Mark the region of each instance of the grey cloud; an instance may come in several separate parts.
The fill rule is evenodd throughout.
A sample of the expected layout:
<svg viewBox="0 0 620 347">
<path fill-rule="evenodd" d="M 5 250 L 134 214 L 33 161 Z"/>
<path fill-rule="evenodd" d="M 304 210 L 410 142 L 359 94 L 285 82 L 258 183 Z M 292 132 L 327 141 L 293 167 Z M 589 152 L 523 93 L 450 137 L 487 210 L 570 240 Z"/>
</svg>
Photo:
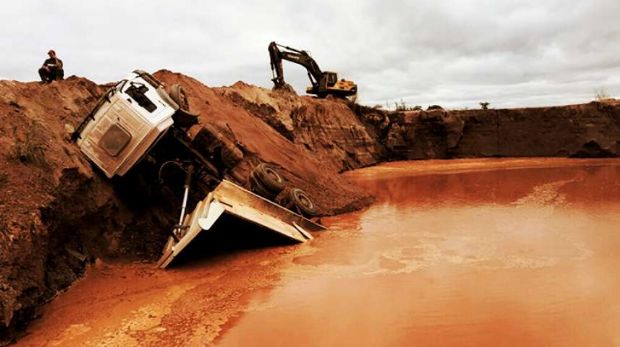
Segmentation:
<svg viewBox="0 0 620 347">
<path fill-rule="evenodd" d="M 268 0 L 259 2 L 165 1 L 45 1 L 22 0 L 5 4 L 0 17 L 0 46 L 5 51 L 0 69 L 0 79 L 36 80 L 37 69 L 49 48 L 54 47 L 65 62 L 68 74 L 76 74 L 101 82 L 117 80 L 135 67 L 150 70 L 165 68 L 189 74 L 212 86 L 227 85 L 240 80 L 266 87 L 272 87 L 266 44 L 273 40 L 310 51 L 323 69 L 337 71 L 342 77 L 354 80 L 359 84 L 361 103 L 383 104 L 401 100 L 414 104 L 441 104 L 450 107 L 477 107 L 479 101 L 490 101 L 494 107 L 507 107 L 582 102 L 593 98 L 595 88 L 604 88 L 612 95 L 620 94 L 620 82 L 617 77 L 620 65 L 620 26 L 616 18 L 620 11 L 620 2 L 613 0 L 548 1 L 512 0 L 501 1 L 487 0 L 314 1 L 310 2 Z M 308 82 L 304 68 L 285 62 L 285 77 L 302 94 Z"/>
</svg>

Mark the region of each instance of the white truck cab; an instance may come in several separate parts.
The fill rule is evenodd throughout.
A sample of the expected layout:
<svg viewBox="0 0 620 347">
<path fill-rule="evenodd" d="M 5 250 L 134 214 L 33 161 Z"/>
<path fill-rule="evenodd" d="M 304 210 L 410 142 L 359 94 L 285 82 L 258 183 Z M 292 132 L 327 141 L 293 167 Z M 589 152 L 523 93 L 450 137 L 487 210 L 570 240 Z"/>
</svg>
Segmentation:
<svg viewBox="0 0 620 347">
<path fill-rule="evenodd" d="M 107 177 L 122 176 L 128 172 L 150 149 L 166 132 L 173 123 L 172 115 L 180 108 L 164 90 L 162 85 L 150 75 L 137 69 L 107 92 L 76 131 L 77 143 L 81 151 L 104 172 Z"/>
</svg>

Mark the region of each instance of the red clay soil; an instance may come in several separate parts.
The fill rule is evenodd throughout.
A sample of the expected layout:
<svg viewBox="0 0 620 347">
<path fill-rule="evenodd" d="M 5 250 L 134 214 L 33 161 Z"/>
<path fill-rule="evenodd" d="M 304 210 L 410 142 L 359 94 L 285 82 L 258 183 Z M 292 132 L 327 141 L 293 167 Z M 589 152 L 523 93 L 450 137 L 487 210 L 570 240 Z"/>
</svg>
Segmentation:
<svg viewBox="0 0 620 347">
<path fill-rule="evenodd" d="M 66 139 L 65 124 L 76 124 L 85 111 L 92 107 L 103 90 L 95 84 L 84 79 L 72 77 L 64 81 L 45 85 L 7 81 L 0 82 L 0 191 L 0 342 L 2 338 L 3 327 L 18 325 L 33 315 L 33 308 L 52 297 L 57 290 L 68 285 L 78 277 L 74 271 L 64 271 L 56 266 L 55 255 L 62 257 L 64 250 L 51 250 L 56 236 L 44 219 L 44 209 L 54 203 L 59 186 L 64 184 L 95 183 L 91 180 L 92 172 L 89 165 Z M 109 198 L 112 189 L 101 189 L 96 204 Z M 68 259 L 66 263 L 73 263 L 76 258 Z M 75 178 L 68 183 L 66 177 Z M 75 245 L 68 243 L 69 248 Z"/>
<path fill-rule="evenodd" d="M 191 111 L 200 114 L 200 123 L 213 125 L 229 138 L 238 140 L 246 150 L 244 160 L 232 170 L 232 176 L 244 179 L 258 160 L 274 164 L 290 184 L 308 192 L 323 215 L 342 213 L 366 206 L 373 199 L 337 173 L 376 164 L 385 160 L 496 156 L 617 156 L 620 151 L 620 106 L 614 102 L 536 109 L 457 111 L 386 112 L 351 104 L 346 101 L 328 98 L 324 100 L 256 87 L 239 82 L 230 87 L 211 88 L 188 76 L 163 70 L 154 75 L 169 86 L 179 82 L 188 93 Z M 179 206 L 177 195 L 165 193 L 152 193 L 132 172 L 122 180 L 109 181 L 92 167 L 69 140 L 69 132 L 77 126 L 103 93 L 105 89 L 83 78 L 72 77 L 47 85 L 0 80 L 0 345 L 13 339 L 17 330 L 38 314 L 38 307 L 52 298 L 82 275 L 86 264 L 98 258 L 115 257 L 152 260 L 158 257 L 170 226 L 174 224 Z"/>
<path fill-rule="evenodd" d="M 262 118 L 233 102 L 218 88 L 210 88 L 195 79 L 178 73 L 163 70 L 156 73 L 155 77 L 168 85 L 177 83 L 182 85 L 189 96 L 191 112 L 200 113 L 200 122 L 214 125 L 224 134 L 241 142 L 251 155 L 235 168 L 235 177 L 248 177 L 254 158 L 274 165 L 291 185 L 302 189 L 311 195 L 323 215 L 346 212 L 365 206 L 369 201 L 368 196 L 360 192 L 358 187 L 349 183 L 337 174 L 344 167 L 352 167 L 347 163 L 340 163 L 339 153 L 321 151 L 298 141 L 292 141 L 284 136 Z M 318 100 L 308 97 L 295 97 L 299 103 L 308 104 L 320 103 L 324 109 L 332 109 L 330 122 L 340 121 L 340 132 L 360 123 L 355 115 L 347 106 L 336 100 Z M 253 92 L 265 94 L 269 97 L 276 98 L 280 97 L 279 102 L 284 103 L 290 102 L 287 95 L 281 95 L 256 87 L 251 87 Z M 315 113 L 305 112 L 306 122 L 314 122 L 314 127 L 326 127 L 323 119 L 311 118 Z M 331 134 L 324 134 L 323 141 L 329 143 L 337 141 Z M 378 157 L 364 164 L 368 165 L 378 163 Z M 303 129 L 294 129 L 302 134 Z"/>
<path fill-rule="evenodd" d="M 105 89 L 83 78 L 71 77 L 66 80 L 44 85 L 0 80 L 0 341 L 11 341 L 16 331 L 38 314 L 36 309 L 82 275 L 86 263 L 100 257 L 114 257 L 156 259 L 178 212 L 178 200 L 173 196 L 159 195 L 155 198 L 135 198 L 144 195 L 134 177 L 111 182 L 93 168 L 69 140 L 69 134 L 92 108 Z M 156 76 L 168 85 L 179 83 L 187 90 L 192 111 L 200 114 L 201 123 L 208 123 L 240 141 L 248 152 L 236 169 L 236 177 L 245 177 L 258 160 L 275 164 L 291 184 L 304 190 L 313 198 L 321 214 L 328 215 L 354 210 L 367 205 L 372 199 L 337 174 L 344 168 L 335 164 L 341 159 L 315 155 L 312 150 L 299 143 L 293 143 L 259 118 L 233 102 L 219 90 L 210 88 L 190 77 L 161 70 Z M 325 109 L 335 108 L 347 111 L 345 122 L 357 121 L 351 110 L 335 101 L 319 101 Z M 342 164 L 348 169 L 356 165 Z M 376 163 L 377 158 L 363 165 Z M 317 102 L 309 98 L 304 98 L 310 103 Z M 332 117 L 339 117 L 337 111 Z"/>
<path fill-rule="evenodd" d="M 390 160 L 401 160 L 441 158 L 494 157 L 617 157 L 620 153 L 620 101 L 609 99 L 579 105 L 533 108 L 448 111 L 442 110 L 397 112 L 389 115 L 389 126 L 385 127 L 383 139 Z M 376 112 L 366 109 L 358 108 L 372 116 L 377 117 Z"/>
</svg>

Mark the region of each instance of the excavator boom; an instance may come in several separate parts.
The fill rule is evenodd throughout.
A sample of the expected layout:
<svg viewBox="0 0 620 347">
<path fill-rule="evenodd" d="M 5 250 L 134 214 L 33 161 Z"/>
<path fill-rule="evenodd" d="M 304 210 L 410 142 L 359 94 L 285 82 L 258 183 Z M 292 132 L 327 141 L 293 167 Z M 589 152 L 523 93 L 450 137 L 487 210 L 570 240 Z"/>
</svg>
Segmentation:
<svg viewBox="0 0 620 347">
<path fill-rule="evenodd" d="M 276 42 L 271 42 L 268 47 L 272 72 L 273 75 L 274 89 L 283 88 L 286 84 L 283 73 L 282 60 L 287 60 L 305 67 L 312 85 L 306 89 L 307 93 L 316 95 L 320 97 L 324 97 L 328 95 L 333 95 L 339 97 L 346 97 L 356 95 L 357 91 L 357 85 L 351 81 L 347 81 L 343 79 L 339 81 L 336 72 L 322 71 L 316 62 L 308 52 L 277 44 Z"/>
</svg>

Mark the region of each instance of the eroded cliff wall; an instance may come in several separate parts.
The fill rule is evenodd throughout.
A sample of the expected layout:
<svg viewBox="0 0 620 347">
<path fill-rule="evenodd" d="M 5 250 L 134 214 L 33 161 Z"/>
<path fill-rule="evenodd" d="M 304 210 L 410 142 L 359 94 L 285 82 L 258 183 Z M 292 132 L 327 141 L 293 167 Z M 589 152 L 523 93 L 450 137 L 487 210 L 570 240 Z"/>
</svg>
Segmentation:
<svg viewBox="0 0 620 347">
<path fill-rule="evenodd" d="M 620 152 L 620 103 L 613 100 L 577 105 L 536 108 L 486 110 L 445 111 L 441 110 L 404 112 L 390 114 L 390 124 L 382 140 L 387 150 L 387 157 L 391 160 L 426 159 L 433 158 L 492 157 L 555 157 L 617 157 Z"/>
</svg>

